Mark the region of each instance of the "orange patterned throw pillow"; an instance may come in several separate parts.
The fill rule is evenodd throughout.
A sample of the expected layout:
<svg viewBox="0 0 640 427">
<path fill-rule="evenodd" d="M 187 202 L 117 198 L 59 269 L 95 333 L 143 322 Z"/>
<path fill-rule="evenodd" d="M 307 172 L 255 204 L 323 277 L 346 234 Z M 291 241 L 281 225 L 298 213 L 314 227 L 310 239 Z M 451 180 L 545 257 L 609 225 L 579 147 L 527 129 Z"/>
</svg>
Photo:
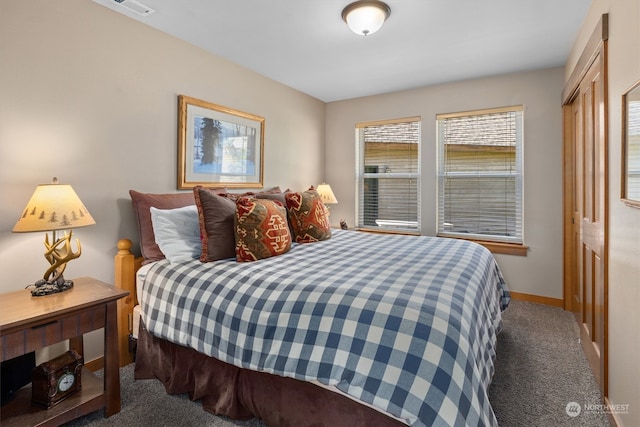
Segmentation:
<svg viewBox="0 0 640 427">
<path fill-rule="evenodd" d="M 241 262 L 253 261 L 283 254 L 289 251 L 291 247 L 291 237 L 287 221 L 286 211 L 282 204 L 276 201 L 246 197 L 241 197 L 236 203 L 236 213 L 234 223 L 235 227 L 236 253 L 236 261 Z"/>
<path fill-rule="evenodd" d="M 298 243 L 307 243 L 325 240 L 331 238 L 331 229 L 329 221 L 329 212 L 314 187 L 302 193 L 290 192 L 285 194 L 285 200 L 291 223 L 295 235 L 294 240 Z"/>
</svg>

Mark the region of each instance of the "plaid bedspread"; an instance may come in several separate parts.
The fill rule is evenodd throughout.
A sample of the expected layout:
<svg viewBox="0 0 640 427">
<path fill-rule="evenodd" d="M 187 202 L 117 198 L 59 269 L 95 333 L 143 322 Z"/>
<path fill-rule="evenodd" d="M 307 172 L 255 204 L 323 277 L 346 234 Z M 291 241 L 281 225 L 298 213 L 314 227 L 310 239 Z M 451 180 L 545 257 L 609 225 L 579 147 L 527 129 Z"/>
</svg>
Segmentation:
<svg viewBox="0 0 640 427">
<path fill-rule="evenodd" d="M 496 336 L 502 325 L 501 311 L 507 307 L 510 296 L 495 260 L 483 246 L 459 240 L 415 236 L 387 235 L 336 230 L 331 239 L 322 242 L 294 245 L 288 254 L 251 263 L 238 263 L 230 259 L 205 264 L 194 260 L 171 265 L 166 259 L 153 265 L 146 276 L 141 297 L 144 324 L 153 335 L 196 350 L 236 366 L 334 386 L 348 395 L 396 416 L 413 426 L 496 426 L 497 422 L 486 393 L 494 372 Z"/>
</svg>

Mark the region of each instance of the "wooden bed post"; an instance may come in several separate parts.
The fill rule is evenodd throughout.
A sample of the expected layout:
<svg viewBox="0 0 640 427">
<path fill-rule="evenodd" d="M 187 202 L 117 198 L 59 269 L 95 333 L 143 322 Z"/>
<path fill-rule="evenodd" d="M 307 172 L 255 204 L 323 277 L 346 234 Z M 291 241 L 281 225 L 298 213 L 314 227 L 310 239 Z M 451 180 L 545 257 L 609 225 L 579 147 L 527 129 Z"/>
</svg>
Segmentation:
<svg viewBox="0 0 640 427">
<path fill-rule="evenodd" d="M 133 309 L 136 304 L 135 274 L 141 260 L 137 260 L 131 252 L 132 242 L 128 239 L 120 239 L 117 244 L 118 252 L 114 258 L 114 283 L 116 287 L 129 291 L 129 295 L 125 298 L 118 300 L 118 340 L 120 359 L 120 365 L 124 366 L 133 362 L 133 355 L 129 352 L 128 339 L 132 329 Z"/>
</svg>

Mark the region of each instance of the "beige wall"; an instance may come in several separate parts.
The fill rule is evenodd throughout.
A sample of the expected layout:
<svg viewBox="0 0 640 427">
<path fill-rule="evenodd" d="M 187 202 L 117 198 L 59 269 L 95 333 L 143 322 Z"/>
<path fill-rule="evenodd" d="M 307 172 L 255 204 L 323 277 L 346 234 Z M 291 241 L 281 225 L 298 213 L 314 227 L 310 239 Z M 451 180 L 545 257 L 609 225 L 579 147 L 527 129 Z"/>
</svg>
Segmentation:
<svg viewBox="0 0 640 427">
<path fill-rule="evenodd" d="M 350 225 L 355 223 L 355 152 L 354 129 L 357 122 L 417 116 L 422 116 L 422 180 L 421 195 L 422 201 L 421 218 L 423 234 L 434 235 L 436 230 L 437 196 L 436 155 L 436 114 L 517 105 L 525 105 L 524 139 L 525 219 L 524 228 L 525 242 L 530 248 L 527 256 L 496 255 L 510 288 L 514 291 L 562 299 L 562 132 L 560 95 L 564 76 L 562 68 L 549 69 L 460 82 L 383 95 L 329 103 L 326 109 L 326 182 L 331 184 L 339 203 L 331 208 L 333 224 L 344 217 Z"/>
<path fill-rule="evenodd" d="M 118 237 L 137 238 L 128 191 L 133 188 L 145 192 L 176 192 L 177 146 L 177 95 L 184 94 L 265 117 L 265 187 L 277 185 L 301 190 L 323 181 L 324 103 L 203 51 L 87 0 L 43 1 L 1 0 L 0 5 L 0 222 L 0 292 L 22 289 L 42 276 L 48 265 L 43 256 L 44 233 L 12 234 L 11 230 L 36 186 L 50 181 L 53 176 L 73 186 L 95 219 L 97 225 L 73 231 L 82 243 L 82 256 L 68 265 L 65 277 L 89 275 L 107 281 L 113 280 L 113 258 Z M 90 339 L 87 360 L 101 352 L 101 347 L 94 352 Z"/>
<path fill-rule="evenodd" d="M 609 112 L 608 116 L 609 190 L 609 324 L 609 398 L 613 404 L 629 405 L 630 414 L 617 414 L 621 425 L 629 427 L 640 425 L 640 216 L 640 210 L 627 207 L 620 201 L 621 163 L 621 95 L 633 84 L 640 79 L 640 2 L 636 0 L 594 0 L 573 48 L 565 72 L 565 79 L 569 76 L 603 12 L 609 14 L 608 68 Z"/>
</svg>

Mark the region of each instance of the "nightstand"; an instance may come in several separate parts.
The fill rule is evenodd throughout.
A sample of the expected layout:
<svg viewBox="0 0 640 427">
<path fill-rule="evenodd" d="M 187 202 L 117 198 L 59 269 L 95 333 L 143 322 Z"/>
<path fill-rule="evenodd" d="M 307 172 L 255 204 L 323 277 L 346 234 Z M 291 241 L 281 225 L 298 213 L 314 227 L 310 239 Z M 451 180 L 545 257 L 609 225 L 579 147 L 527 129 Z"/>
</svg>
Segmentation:
<svg viewBox="0 0 640 427">
<path fill-rule="evenodd" d="M 46 296 L 33 297 L 27 289 L 0 295 L 0 353 L 2 361 L 69 339 L 69 348 L 83 355 L 83 334 L 104 327 L 104 374 L 102 379 L 83 367 L 81 390 L 48 410 L 31 402 L 31 389 L 30 385 L 19 390 L 15 398 L 0 409 L 0 423 L 3 427 L 12 426 L 56 426 L 100 409 L 104 409 L 104 416 L 108 417 L 120 411 L 121 404 L 120 396 L 119 359 L 117 313 L 117 300 L 128 295 L 128 291 L 124 291 L 106 283 L 87 277 L 74 279 L 74 287 L 67 291 Z"/>
</svg>

